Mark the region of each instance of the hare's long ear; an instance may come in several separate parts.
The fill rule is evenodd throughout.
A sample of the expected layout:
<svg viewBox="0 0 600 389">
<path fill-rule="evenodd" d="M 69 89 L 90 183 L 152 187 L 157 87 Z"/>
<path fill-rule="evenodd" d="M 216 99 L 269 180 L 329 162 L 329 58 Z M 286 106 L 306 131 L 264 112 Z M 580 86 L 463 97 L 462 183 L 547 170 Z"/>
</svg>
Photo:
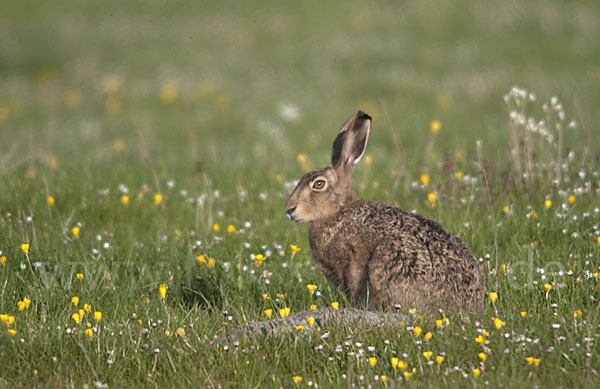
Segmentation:
<svg viewBox="0 0 600 389">
<path fill-rule="evenodd" d="M 341 128 L 335 140 L 333 145 L 331 163 L 332 167 L 336 169 L 340 168 L 352 170 L 353 166 L 360 161 L 364 153 L 366 147 L 371 125 L 371 117 L 362 111 L 358 111 L 349 117 Z"/>
</svg>

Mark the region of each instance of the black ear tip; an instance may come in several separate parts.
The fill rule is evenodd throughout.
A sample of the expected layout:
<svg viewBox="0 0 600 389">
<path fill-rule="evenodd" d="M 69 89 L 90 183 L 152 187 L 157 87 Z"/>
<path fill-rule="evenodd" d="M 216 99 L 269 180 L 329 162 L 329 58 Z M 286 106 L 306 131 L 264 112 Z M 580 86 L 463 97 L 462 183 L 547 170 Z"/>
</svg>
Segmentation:
<svg viewBox="0 0 600 389">
<path fill-rule="evenodd" d="M 357 119 L 372 120 L 372 117 L 363 111 L 361 110 L 359 110 L 356 115 L 356 117 Z"/>
</svg>

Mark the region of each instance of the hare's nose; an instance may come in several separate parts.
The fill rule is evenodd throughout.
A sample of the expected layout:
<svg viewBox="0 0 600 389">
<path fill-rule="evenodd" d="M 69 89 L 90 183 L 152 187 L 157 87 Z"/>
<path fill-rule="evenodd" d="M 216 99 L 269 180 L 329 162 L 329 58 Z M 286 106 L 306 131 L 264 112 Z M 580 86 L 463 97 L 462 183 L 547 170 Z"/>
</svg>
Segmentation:
<svg viewBox="0 0 600 389">
<path fill-rule="evenodd" d="M 292 216 L 297 207 L 294 207 L 287 209 L 285 212 L 288 219 L 293 220 L 293 216 Z"/>
</svg>

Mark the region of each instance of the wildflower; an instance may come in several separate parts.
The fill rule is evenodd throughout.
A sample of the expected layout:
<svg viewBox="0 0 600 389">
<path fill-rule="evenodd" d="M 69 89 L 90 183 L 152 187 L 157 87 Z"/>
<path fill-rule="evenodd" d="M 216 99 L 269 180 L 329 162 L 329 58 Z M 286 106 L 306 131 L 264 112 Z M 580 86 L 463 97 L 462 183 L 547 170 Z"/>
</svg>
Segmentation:
<svg viewBox="0 0 600 389">
<path fill-rule="evenodd" d="M 479 344 L 483 344 L 485 341 L 485 340 L 484 336 L 480 335 L 475 338 L 475 342 Z"/>
<path fill-rule="evenodd" d="M 369 357 L 368 360 L 370 365 L 373 367 L 376 365 L 377 361 L 378 360 L 374 357 Z"/>
<path fill-rule="evenodd" d="M 480 369 L 476 368 L 472 369 L 472 372 L 474 376 L 479 376 L 481 373 Z"/>
<path fill-rule="evenodd" d="M 7 260 L 6 256 L 0 256 L 0 263 L 4 264 L 3 265 L 5 264 Z"/>
<path fill-rule="evenodd" d="M 293 378 L 292 378 L 294 383 L 298 384 L 299 383 L 303 380 L 303 377 L 301 376 L 293 376 Z"/>
<path fill-rule="evenodd" d="M 430 351 L 426 351 L 421 354 L 428 360 L 432 357 L 433 353 Z"/>
<path fill-rule="evenodd" d="M 416 368 L 413 368 L 411 372 L 407 371 L 405 371 L 404 370 L 403 375 L 405 379 L 411 378 L 409 377 L 411 376 L 416 372 Z"/>
<path fill-rule="evenodd" d="M 392 357 L 390 361 L 391 363 L 393 368 L 396 368 L 398 366 L 399 360 L 397 357 Z"/>
<path fill-rule="evenodd" d="M 179 327 L 178 329 L 177 327 L 176 334 L 181 337 L 185 337 L 186 333 L 184 329 L 185 328 Z"/>
<path fill-rule="evenodd" d="M 444 358 L 444 356 L 442 355 L 437 355 L 436 357 L 436 361 L 439 365 L 440 364 L 443 362 Z"/>
<path fill-rule="evenodd" d="M 579 310 L 574 311 L 573 315 L 575 319 L 576 318 L 582 316 L 582 310 L 578 309 Z"/>
<path fill-rule="evenodd" d="M 52 196 L 48 196 L 47 199 L 48 204 L 50 205 L 54 205 L 55 203 L 55 198 Z"/>
<path fill-rule="evenodd" d="M 424 340 L 428 341 L 429 340 L 432 338 L 432 333 L 430 332 L 426 332 L 424 336 Z"/>
<path fill-rule="evenodd" d="M 73 297 L 72 297 L 71 301 L 73 305 L 77 306 L 79 302 L 79 297 L 75 296 Z"/>
<path fill-rule="evenodd" d="M 310 327 L 312 327 L 313 326 L 315 321 L 314 317 L 310 316 L 312 317 L 308 317 L 306 320 Z"/>
<path fill-rule="evenodd" d="M 164 333 L 167 337 L 171 335 L 171 333 L 168 329 L 164 331 Z"/>
<path fill-rule="evenodd" d="M 22 300 L 25 308 L 29 308 L 29 307 L 31 303 L 31 299 L 27 298 L 25 298 Z"/>
<path fill-rule="evenodd" d="M 541 358 L 535 358 L 530 356 L 526 358 L 526 362 L 531 365 L 532 364 L 536 366 L 538 366 L 540 364 L 541 360 Z"/>
<path fill-rule="evenodd" d="M 430 124 L 430 129 L 432 133 L 436 134 L 441 128 L 441 122 L 438 120 L 433 120 Z"/>
<path fill-rule="evenodd" d="M 21 250 L 26 254 L 28 254 L 30 247 L 30 245 L 25 243 L 21 244 Z"/>
<path fill-rule="evenodd" d="M 450 322 L 448 318 L 442 318 L 444 319 L 439 319 L 435 321 L 436 326 L 439 328 L 443 328 L 447 326 Z"/>
<path fill-rule="evenodd" d="M 338 310 L 339 304 L 338 302 L 332 302 L 331 305 L 334 309 L 334 310 Z"/>
<path fill-rule="evenodd" d="M 235 232 L 236 229 L 234 225 L 230 224 L 227 227 L 227 232 L 230 233 L 231 233 Z"/>
<path fill-rule="evenodd" d="M 422 332 L 422 328 L 418 326 L 415 326 L 413 330 L 415 338 L 416 337 L 418 337 L 421 333 Z"/>
<path fill-rule="evenodd" d="M 82 320 L 85 314 L 85 311 L 83 309 L 79 309 L 78 312 L 79 315 Z"/>
<path fill-rule="evenodd" d="M 155 194 L 153 198 L 155 206 L 161 203 L 163 199 L 162 195 L 157 193 L 158 194 Z"/>
<path fill-rule="evenodd" d="M 75 313 L 71 315 L 72 320 L 76 322 L 78 325 L 81 321 L 81 318 L 79 314 L 80 313 Z"/>
<path fill-rule="evenodd" d="M 8 329 L 8 333 L 12 336 L 15 336 L 17 332 L 16 330 L 12 329 Z"/>
<path fill-rule="evenodd" d="M 23 311 L 25 309 L 25 305 L 23 301 L 18 301 L 17 306 L 19 311 Z"/>
<path fill-rule="evenodd" d="M 211 258 L 208 259 L 207 264 L 208 267 L 211 268 L 215 265 L 216 261 L 215 259 L 211 257 Z"/>
<path fill-rule="evenodd" d="M 458 180 L 461 180 L 463 177 L 463 173 L 462 171 L 458 171 L 454 173 L 454 177 Z"/>
<path fill-rule="evenodd" d="M 176 85 L 172 82 L 166 82 L 161 85 L 159 94 L 161 102 L 165 104 L 170 104 L 174 102 L 177 97 L 178 93 L 178 89 Z"/>
<path fill-rule="evenodd" d="M 422 174 L 420 177 L 420 182 L 421 180 L 422 184 L 426 186 L 429 182 L 429 178 L 428 174 Z"/>
<path fill-rule="evenodd" d="M 206 263 L 206 259 L 205 259 L 204 255 L 198 255 L 197 260 L 200 263 Z"/>
<path fill-rule="evenodd" d="M 101 320 L 102 316 L 102 312 L 98 311 L 94 312 L 94 318 L 96 322 L 97 320 L 97 322 Z"/>
<path fill-rule="evenodd" d="M 570 195 L 569 194 L 568 199 L 569 204 L 573 204 L 575 201 L 575 197 L 574 195 Z"/>
<path fill-rule="evenodd" d="M 538 213 L 534 210 L 532 209 L 530 213 L 531 218 L 536 219 L 538 219 L 539 218 Z"/>
<path fill-rule="evenodd" d="M 305 326 L 301 325 L 296 325 L 294 326 L 296 330 L 300 332 L 301 331 L 305 329 Z"/>
<path fill-rule="evenodd" d="M 121 196 L 120 200 L 123 205 L 127 205 L 129 202 L 129 196 L 124 194 L 124 195 Z"/>
<path fill-rule="evenodd" d="M 551 207 L 552 206 L 552 202 L 549 200 L 545 200 L 544 205 L 545 209 L 547 209 Z"/>
<path fill-rule="evenodd" d="M 497 299 L 498 295 L 496 292 L 490 292 L 489 295 L 489 297 L 493 304 Z"/>
<path fill-rule="evenodd" d="M 77 273 L 76 275 L 77 279 L 82 280 L 84 278 L 84 274 L 82 273 Z"/>
<path fill-rule="evenodd" d="M 266 316 L 270 318 L 272 314 L 272 309 L 267 309 L 263 311 Z"/>
<path fill-rule="evenodd" d="M 255 256 L 255 260 L 260 263 L 264 261 L 265 259 L 266 261 L 266 257 L 262 254 L 258 254 L 256 255 Z"/>
<path fill-rule="evenodd" d="M 431 207 L 434 207 L 436 202 L 437 196 L 434 192 L 430 192 L 428 195 L 428 200 L 430 204 Z"/>
<path fill-rule="evenodd" d="M 92 312 L 91 311 L 91 305 L 86 303 L 85 305 L 84 303 L 84 308 L 83 308 L 86 313 Z"/>
<path fill-rule="evenodd" d="M 596 239 L 598 244 L 600 244 L 600 237 L 599 235 Z"/>
<path fill-rule="evenodd" d="M 77 227 L 73 227 L 71 231 L 74 237 L 78 237 L 78 236 L 80 232 L 80 228 L 76 226 Z"/>
<path fill-rule="evenodd" d="M 7 317 L 6 324 L 10 326 L 11 325 L 15 322 L 15 317 L 11 315 L 7 315 Z"/>
<path fill-rule="evenodd" d="M 308 283 L 307 288 L 311 295 L 316 291 L 317 287 L 318 286 L 313 284 L 309 284 Z"/>
<path fill-rule="evenodd" d="M 484 352 L 480 352 L 478 355 L 479 358 L 484 362 L 486 361 L 487 357 L 487 356 Z"/>
<path fill-rule="evenodd" d="M 314 310 L 318 307 L 314 304 L 311 304 L 310 307 L 311 310 Z"/>
<path fill-rule="evenodd" d="M 521 311 L 520 314 L 522 317 L 526 317 L 527 316 L 527 312 L 525 311 Z"/>
<path fill-rule="evenodd" d="M 8 315 L 6 314 L 0 314 L 0 321 L 4 323 L 8 323 Z"/>
<path fill-rule="evenodd" d="M 266 293 L 262 294 L 263 299 L 265 300 L 269 300 L 270 298 L 271 297 L 267 294 Z"/>
<path fill-rule="evenodd" d="M 84 334 L 89 337 L 93 337 L 93 330 L 91 328 L 87 328 L 86 330 L 85 328 Z"/>
<path fill-rule="evenodd" d="M 548 283 L 545 283 L 544 286 L 545 290 L 548 292 L 552 289 L 552 285 Z"/>
<path fill-rule="evenodd" d="M 159 287 L 159 295 L 161 299 L 165 299 L 168 287 L 169 286 L 165 284 L 161 284 Z"/>
<path fill-rule="evenodd" d="M 290 248 L 292 251 L 292 253 L 294 253 L 302 250 L 301 249 L 301 248 L 293 244 L 290 244 Z"/>
<path fill-rule="evenodd" d="M 298 154 L 297 157 L 297 161 L 300 163 L 305 163 L 307 160 L 307 158 L 306 154 Z"/>
<path fill-rule="evenodd" d="M 287 308 L 284 308 L 280 309 L 280 313 L 283 318 L 287 317 L 289 314 L 291 310 L 290 309 L 290 308 L 285 307 Z"/>
<path fill-rule="evenodd" d="M 276 296 L 280 299 L 284 299 L 286 298 L 286 294 L 276 293 Z"/>
<path fill-rule="evenodd" d="M 492 319 L 494 322 L 495 327 L 498 329 L 502 327 L 506 324 L 505 322 L 498 318 L 492 318 Z"/>
</svg>

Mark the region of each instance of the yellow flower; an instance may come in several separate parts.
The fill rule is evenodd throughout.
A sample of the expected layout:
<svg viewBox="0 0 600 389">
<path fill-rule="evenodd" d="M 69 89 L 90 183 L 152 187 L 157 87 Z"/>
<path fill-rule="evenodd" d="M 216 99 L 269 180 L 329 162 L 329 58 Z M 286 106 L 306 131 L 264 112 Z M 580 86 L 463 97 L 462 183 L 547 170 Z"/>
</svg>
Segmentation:
<svg viewBox="0 0 600 389">
<path fill-rule="evenodd" d="M 574 311 L 573 315 L 574 315 L 575 318 L 582 316 L 582 310 L 578 309 L 579 310 Z"/>
<path fill-rule="evenodd" d="M 435 321 L 436 326 L 439 328 L 443 328 L 447 326 L 450 322 L 448 318 L 442 318 L 444 319 L 439 319 Z"/>
<path fill-rule="evenodd" d="M 76 237 L 78 236 L 80 232 L 80 228 L 76 226 L 77 227 L 73 227 L 71 231 L 74 236 Z"/>
<path fill-rule="evenodd" d="M 490 334 L 486 329 L 482 329 L 482 334 L 485 336 L 489 337 L 490 335 Z"/>
<path fill-rule="evenodd" d="M 302 163 L 306 162 L 307 158 L 308 157 L 304 154 L 298 154 L 297 157 L 298 162 L 301 163 Z"/>
<path fill-rule="evenodd" d="M 305 329 L 306 328 L 302 325 L 296 325 L 294 326 L 296 330 L 300 332 L 301 331 Z"/>
<path fill-rule="evenodd" d="M 552 202 L 549 200 L 545 200 L 544 205 L 545 209 L 547 209 L 551 207 L 552 206 Z"/>
<path fill-rule="evenodd" d="M 8 323 L 8 315 L 6 314 L 0 314 L 0 321 L 4 323 Z"/>
<path fill-rule="evenodd" d="M 170 104 L 174 102 L 177 97 L 178 93 L 178 89 L 176 85 L 172 82 L 166 82 L 161 85 L 160 90 L 160 100 L 165 104 Z"/>
<path fill-rule="evenodd" d="M 429 182 L 429 178 L 428 174 L 422 174 L 420 177 L 420 181 L 421 181 L 423 185 L 427 185 Z"/>
<path fill-rule="evenodd" d="M 506 323 L 500 319 L 498 318 L 493 318 L 494 324 L 497 329 L 499 329 L 505 325 Z"/>
<path fill-rule="evenodd" d="M 432 133 L 436 134 L 441 128 L 441 122 L 438 120 L 433 120 L 430 124 L 430 128 Z"/>
<path fill-rule="evenodd" d="M 461 180 L 463 177 L 463 173 L 462 171 L 458 171 L 454 173 L 454 177 L 458 180 Z"/>
<path fill-rule="evenodd" d="M 262 294 L 263 299 L 265 300 L 269 300 L 270 298 L 271 297 L 267 294 L 266 293 Z"/>
<path fill-rule="evenodd" d="M 15 322 L 15 317 L 11 315 L 7 315 L 7 319 L 6 324 L 10 326 L 11 325 Z"/>
<path fill-rule="evenodd" d="M 334 310 L 338 310 L 339 304 L 338 302 L 332 302 L 331 305 L 334 309 Z"/>
<path fill-rule="evenodd" d="M 263 311 L 266 316 L 270 318 L 272 314 L 272 309 L 267 309 Z"/>
<path fill-rule="evenodd" d="M 78 325 L 81 321 L 81 318 L 79 314 L 77 313 L 73 313 L 71 317 L 73 321 L 75 321 Z"/>
<path fill-rule="evenodd" d="M 214 232 L 219 232 L 220 228 L 219 224 L 218 223 L 214 223 L 212 227 Z"/>
<path fill-rule="evenodd" d="M 485 342 L 485 338 L 481 335 L 480 335 L 475 338 L 475 342 L 479 344 L 483 344 Z"/>
<path fill-rule="evenodd" d="M 91 311 L 91 305 L 86 303 L 85 305 L 84 303 L 84 308 L 83 308 L 86 313 L 92 312 Z"/>
<path fill-rule="evenodd" d="M 407 371 L 405 371 L 404 370 L 403 375 L 405 379 L 411 378 L 409 377 L 411 376 L 416 372 L 416 368 L 413 368 L 411 372 Z M 400 367 L 400 362 L 399 365 Z"/>
<path fill-rule="evenodd" d="M 290 244 L 290 248 L 292 251 L 292 253 L 294 253 L 302 250 L 301 249 L 301 248 L 293 244 Z"/>
<path fill-rule="evenodd" d="M 480 369 L 476 368 L 475 368 L 471 370 L 473 371 L 471 372 L 475 375 L 473 376 L 479 376 L 481 373 Z"/>
<path fill-rule="evenodd" d="M 312 317 L 308 317 L 306 320 L 310 327 L 312 327 L 313 326 L 315 321 L 314 317 L 310 316 Z"/>
<path fill-rule="evenodd" d="M 159 287 L 159 295 L 161 299 L 165 299 L 168 288 L 168 285 L 164 284 L 161 284 Z"/>
<path fill-rule="evenodd" d="M 22 244 L 21 245 L 21 250 L 25 253 L 27 254 L 29 252 L 30 246 L 29 244 L 24 243 Z"/>
<path fill-rule="evenodd" d="M 85 328 L 84 334 L 89 337 L 93 337 L 93 330 L 91 328 L 87 328 L 86 330 Z"/>
<path fill-rule="evenodd" d="M 369 363 L 372 367 L 376 365 L 377 361 L 378 360 L 374 357 L 369 357 L 368 359 Z"/>
<path fill-rule="evenodd" d="M 391 363 L 393 368 L 396 368 L 398 366 L 399 360 L 397 357 L 392 357 L 390 361 Z"/>
<path fill-rule="evenodd" d="M 506 273 L 506 264 L 502 263 L 504 264 L 501 264 L 501 267 L 502 271 Z"/>
<path fill-rule="evenodd" d="M 162 195 L 157 193 L 158 194 L 155 194 L 153 198 L 155 206 L 161 203 L 163 199 Z"/>
<path fill-rule="evenodd" d="M 121 196 L 120 200 L 123 205 L 127 205 L 128 204 L 130 199 L 129 200 L 129 196 L 124 194 L 124 195 Z"/>
<path fill-rule="evenodd" d="M 302 376 L 293 376 L 293 378 L 292 378 L 294 383 L 298 384 L 299 383 L 303 380 Z"/>
<path fill-rule="evenodd" d="M 25 308 L 25 303 L 22 301 L 18 301 L 17 306 L 19 311 L 23 311 Z"/>
<path fill-rule="evenodd" d="M 164 333 L 167 337 L 171 335 L 171 333 L 168 329 L 164 331 Z"/>
<path fill-rule="evenodd" d="M 385 382 L 387 380 L 387 376 L 383 375 L 380 376 L 382 382 Z"/>
<path fill-rule="evenodd" d="M 545 283 L 544 286 L 545 290 L 548 292 L 552 289 L 552 285 L 548 283 Z"/>
<path fill-rule="evenodd" d="M 207 266 L 210 268 L 211 268 L 215 265 L 216 261 L 215 259 L 211 257 L 207 262 Z"/>
<path fill-rule="evenodd" d="M 527 316 L 527 312 L 525 311 L 521 311 L 520 314 L 522 317 L 526 317 Z"/>
<path fill-rule="evenodd" d="M 75 296 L 73 297 L 72 297 L 71 301 L 73 305 L 77 306 L 79 302 L 79 297 Z"/>
<path fill-rule="evenodd" d="M 200 263 L 206 263 L 206 260 L 204 255 L 198 255 L 197 257 L 197 261 Z"/>
<path fill-rule="evenodd" d="M 422 330 L 422 328 L 418 326 L 415 326 L 413 332 L 414 332 L 414 336 L 417 337 L 421 334 Z"/>
<path fill-rule="evenodd" d="M 308 283 L 307 288 L 311 295 L 316 291 L 317 287 L 318 286 L 313 284 L 309 284 Z"/>
<path fill-rule="evenodd" d="M 8 333 L 12 336 L 16 335 L 17 331 L 13 329 L 8 329 Z"/>
<path fill-rule="evenodd" d="M 364 160 L 367 165 L 371 165 L 373 161 L 373 158 L 371 154 L 367 154 L 366 156 L 365 154 L 365 158 Z"/>
<path fill-rule="evenodd" d="M 480 352 L 478 355 L 479 358 L 484 362 L 486 361 L 487 357 L 487 356 L 484 352 Z"/>
<path fill-rule="evenodd" d="M 314 304 L 311 304 L 310 307 L 311 310 L 314 310 L 318 307 Z"/>
<path fill-rule="evenodd" d="M 76 275 L 77 279 L 82 280 L 84 278 L 84 274 L 82 273 L 77 273 Z"/>
<path fill-rule="evenodd" d="M 424 336 L 424 339 L 427 341 L 431 339 L 432 337 L 432 333 L 430 332 L 426 332 Z"/>
<path fill-rule="evenodd" d="M 286 298 L 286 294 L 278 293 L 276 293 L 276 296 L 280 299 L 284 299 Z"/>
<path fill-rule="evenodd" d="M 25 307 L 25 308 L 29 308 L 29 307 L 31 303 L 31 299 L 27 298 L 25 298 L 23 299 L 23 303 Z"/>
<path fill-rule="evenodd" d="M 503 208 L 503 212 L 506 214 L 508 214 L 510 212 L 510 208 L 509 205 L 505 205 Z"/>
<path fill-rule="evenodd" d="M 227 227 L 227 232 L 230 233 L 231 233 L 235 232 L 236 229 L 234 225 L 230 224 Z"/>
<path fill-rule="evenodd" d="M 531 218 L 535 219 L 539 219 L 537 218 L 539 217 L 537 212 L 535 210 L 531 210 L 530 214 L 531 216 Z"/>
<path fill-rule="evenodd" d="M 260 263 L 264 261 L 265 259 L 266 261 L 266 257 L 262 254 L 258 254 L 256 255 L 255 256 L 255 260 Z"/>
<path fill-rule="evenodd" d="M 6 256 L 0 256 L 0 263 L 4 264 L 3 265 L 5 264 L 7 260 Z"/>
<path fill-rule="evenodd" d="M 428 201 L 433 202 L 435 202 L 437 198 L 437 196 L 434 192 L 430 192 L 428 195 Z"/>
<path fill-rule="evenodd" d="M 280 308 L 280 313 L 283 318 L 284 318 L 288 316 L 291 310 L 289 309 L 291 308 L 282 308 L 281 310 Z"/>
<path fill-rule="evenodd" d="M 79 315 L 82 320 L 85 314 L 85 311 L 83 309 L 79 309 L 78 312 Z"/>
<path fill-rule="evenodd" d="M 495 292 L 490 292 L 489 295 L 489 297 L 492 302 L 492 303 L 496 301 L 498 296 L 499 295 Z"/>
<path fill-rule="evenodd" d="M 575 196 L 573 195 L 569 195 L 568 197 L 568 201 L 571 205 L 572 204 L 575 202 Z"/>
<path fill-rule="evenodd" d="M 102 312 L 98 311 L 94 312 L 94 318 L 96 322 L 97 320 L 97 322 L 101 320 L 102 316 Z"/>
<path fill-rule="evenodd" d="M 532 364 L 536 366 L 540 364 L 541 360 L 541 358 L 528 357 L 527 356 L 526 361 L 528 364 Z"/>
<path fill-rule="evenodd" d="M 429 360 L 432 356 L 434 354 L 430 351 L 426 351 L 421 354 L 425 357 L 425 358 Z"/>
<path fill-rule="evenodd" d="M 186 333 L 184 328 L 180 327 L 178 329 L 177 327 L 176 334 L 181 337 L 185 337 Z"/>
<path fill-rule="evenodd" d="M 440 364 L 443 362 L 444 358 L 444 356 L 442 355 L 437 355 L 436 357 L 436 361 L 439 365 Z"/>
<path fill-rule="evenodd" d="M 48 196 L 47 199 L 48 204 L 50 205 L 54 205 L 55 203 L 55 198 L 52 196 Z"/>
</svg>

